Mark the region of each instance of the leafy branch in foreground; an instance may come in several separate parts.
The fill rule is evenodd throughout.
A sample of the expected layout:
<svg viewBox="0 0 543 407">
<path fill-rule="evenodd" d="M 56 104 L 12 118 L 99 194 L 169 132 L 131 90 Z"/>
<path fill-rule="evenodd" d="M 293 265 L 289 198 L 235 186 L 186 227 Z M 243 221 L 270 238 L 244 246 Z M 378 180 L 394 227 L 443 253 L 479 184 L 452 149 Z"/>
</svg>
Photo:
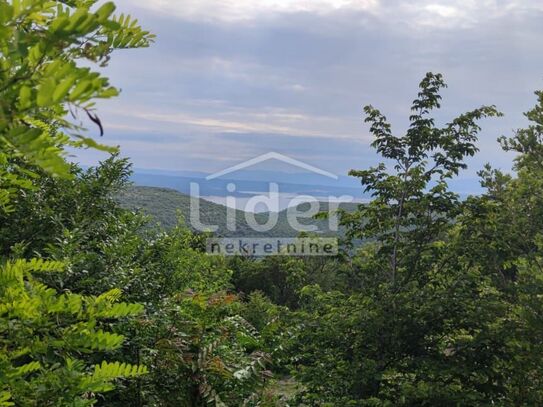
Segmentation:
<svg viewBox="0 0 543 407">
<path fill-rule="evenodd" d="M 110 80 L 80 62 L 86 61 L 104 66 L 108 63 L 111 53 L 116 49 L 146 47 L 153 41 L 153 35 L 143 29 L 129 15 L 114 16 L 115 4 L 107 2 L 96 8 L 97 0 L 50 1 L 46 0 L 14 1 L 0 0 L 0 187 L 0 209 L 9 210 L 11 197 L 17 189 L 29 187 L 28 178 L 33 173 L 20 167 L 18 159 L 40 168 L 55 176 L 70 177 L 69 166 L 65 160 L 65 147 L 92 148 L 110 151 L 116 150 L 105 146 L 84 135 L 82 124 L 67 120 L 68 112 L 76 120 L 78 112 L 82 112 L 103 131 L 103 126 L 93 110 L 96 99 L 115 97 L 119 91 L 109 84 Z"/>
<path fill-rule="evenodd" d="M 25 406 L 30 405 L 92 405 L 95 401 L 95 394 L 112 390 L 114 379 L 139 376 L 147 372 L 146 367 L 104 361 L 93 366 L 92 360 L 98 360 L 107 352 L 120 348 L 124 340 L 124 336 L 107 331 L 112 320 L 139 315 L 143 310 L 142 305 L 117 302 L 122 293 L 115 289 L 97 297 L 66 293 L 60 294 L 42 284 L 34 275 L 61 271 L 65 267 L 62 262 L 34 259 L 29 261 L 22 260 L 10 261 L 0 267 L 0 405 L 6 406 L 11 405 Z"/>
</svg>

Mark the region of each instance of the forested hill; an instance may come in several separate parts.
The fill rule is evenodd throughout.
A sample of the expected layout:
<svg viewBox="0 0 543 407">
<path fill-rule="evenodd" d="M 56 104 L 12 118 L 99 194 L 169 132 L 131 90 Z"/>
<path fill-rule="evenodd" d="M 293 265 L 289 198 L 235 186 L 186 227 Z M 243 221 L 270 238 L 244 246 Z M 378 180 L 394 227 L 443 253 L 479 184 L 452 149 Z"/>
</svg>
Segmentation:
<svg viewBox="0 0 543 407">
<path fill-rule="evenodd" d="M 164 228 L 169 229 L 175 226 L 180 218 L 184 219 L 186 224 L 190 226 L 189 220 L 191 199 L 196 199 L 172 189 L 142 186 L 131 186 L 123 191 L 118 198 L 122 206 L 126 208 L 140 210 L 151 217 Z M 299 234 L 288 223 L 286 210 L 279 212 L 277 225 L 268 232 L 254 232 L 247 223 L 244 212 L 236 209 L 236 231 L 229 231 L 226 227 L 226 207 L 203 199 L 199 199 L 200 211 L 200 221 L 206 225 L 218 225 L 219 229 L 216 234 L 223 236 L 254 236 L 294 237 Z M 324 235 L 334 234 L 329 229 L 327 220 L 315 219 L 299 219 L 300 223 L 307 225 L 314 225 L 318 227 L 317 233 Z M 264 224 L 268 218 L 268 213 L 259 213 L 254 215 L 259 224 Z M 343 209 L 354 210 L 358 204 L 352 203 L 340 204 Z M 322 201 L 320 209 L 323 211 L 327 210 L 327 204 Z"/>
</svg>

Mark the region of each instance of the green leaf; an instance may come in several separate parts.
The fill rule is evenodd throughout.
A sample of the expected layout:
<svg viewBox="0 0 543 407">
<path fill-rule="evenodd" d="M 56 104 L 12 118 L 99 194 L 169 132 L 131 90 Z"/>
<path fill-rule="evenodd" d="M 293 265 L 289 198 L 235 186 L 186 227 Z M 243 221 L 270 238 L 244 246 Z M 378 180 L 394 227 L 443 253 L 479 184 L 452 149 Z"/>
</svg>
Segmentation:
<svg viewBox="0 0 543 407">
<path fill-rule="evenodd" d="M 92 81 L 87 79 L 84 79 L 77 84 L 74 90 L 70 93 L 69 98 L 70 101 L 75 101 L 84 93 L 89 90 L 92 86 Z"/>
<path fill-rule="evenodd" d="M 53 95 L 56 85 L 54 78 L 46 78 L 42 83 L 38 89 L 37 98 L 37 104 L 39 107 L 43 107 L 47 106 L 51 104 L 53 100 Z"/>
<path fill-rule="evenodd" d="M 58 102 L 64 98 L 68 93 L 71 88 L 74 84 L 76 80 L 76 79 L 75 75 L 72 75 L 61 82 L 56 88 L 53 94 L 53 100 L 54 102 Z"/>
<path fill-rule="evenodd" d="M 101 6 L 96 12 L 95 14 L 97 15 L 98 19 L 99 22 L 102 23 L 107 19 L 109 18 L 116 8 L 115 4 L 112 2 L 107 2 Z"/>
<path fill-rule="evenodd" d="M 21 87 L 19 94 L 19 102 L 22 110 L 23 109 L 27 109 L 31 106 L 32 102 L 31 98 L 32 96 L 32 92 L 31 88 L 25 85 Z"/>
</svg>

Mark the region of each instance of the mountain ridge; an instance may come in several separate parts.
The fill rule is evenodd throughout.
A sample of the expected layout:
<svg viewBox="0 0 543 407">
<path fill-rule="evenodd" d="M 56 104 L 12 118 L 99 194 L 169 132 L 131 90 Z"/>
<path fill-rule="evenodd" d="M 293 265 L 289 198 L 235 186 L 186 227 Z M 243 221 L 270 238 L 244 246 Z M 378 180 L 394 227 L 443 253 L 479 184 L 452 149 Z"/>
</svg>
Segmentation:
<svg viewBox="0 0 543 407">
<path fill-rule="evenodd" d="M 219 228 L 214 233 L 219 236 L 230 237 L 295 237 L 300 234 L 288 222 L 286 209 L 277 212 L 277 223 L 271 230 L 264 232 L 258 232 L 253 230 L 247 221 L 247 212 L 237 209 L 230 209 L 223 205 L 200 198 L 195 198 L 171 188 L 143 186 L 130 186 L 118 194 L 118 199 L 122 206 L 131 210 L 139 210 L 151 217 L 152 221 L 167 229 L 174 227 L 180 220 L 192 229 L 190 214 L 191 204 L 199 204 L 201 223 L 205 225 L 215 225 Z M 317 226 L 317 231 L 308 232 L 325 236 L 337 235 L 337 231 L 329 230 L 327 219 L 299 218 L 300 224 L 308 226 Z M 234 211 L 236 228 L 232 231 L 227 228 L 226 217 L 227 210 Z M 264 224 L 268 219 L 271 213 L 263 212 L 248 215 L 255 219 L 258 224 Z M 359 205 L 355 203 L 341 203 L 340 208 L 353 211 Z M 321 212 L 327 210 L 329 205 L 325 202 L 319 202 Z M 306 204 L 302 204 L 297 209 L 304 211 Z"/>
</svg>

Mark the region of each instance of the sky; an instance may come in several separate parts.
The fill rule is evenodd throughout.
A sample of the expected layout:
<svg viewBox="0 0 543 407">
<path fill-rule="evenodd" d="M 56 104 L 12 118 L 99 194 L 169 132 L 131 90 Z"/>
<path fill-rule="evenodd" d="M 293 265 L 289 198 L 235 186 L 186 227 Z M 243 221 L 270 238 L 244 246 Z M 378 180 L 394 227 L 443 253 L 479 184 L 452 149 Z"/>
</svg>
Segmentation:
<svg viewBox="0 0 543 407">
<path fill-rule="evenodd" d="M 214 172 L 270 151 L 281 153 L 336 174 L 345 175 L 351 169 L 362 169 L 379 162 L 378 157 L 370 147 L 371 137 L 363 118 L 362 106 L 372 104 L 386 115 L 398 136 L 405 132 L 411 102 L 415 98 L 419 81 L 429 71 L 442 73 L 449 87 L 443 92 L 443 108 L 435 115 L 442 125 L 458 114 L 485 104 L 496 104 L 506 117 L 483 121 L 479 144 L 480 151 L 462 177 L 471 178 L 487 161 L 502 169 L 510 169 L 512 156 L 501 151 L 495 139 L 527 124 L 523 113 L 535 104 L 534 90 L 543 89 L 543 0 L 409 0 L 117 0 L 118 10 L 138 18 L 142 25 L 157 35 L 156 43 L 149 49 L 123 50 L 115 53 L 105 73 L 122 90 L 121 97 L 98 103 L 98 113 L 105 126 L 104 142 L 120 146 L 124 156 L 130 157 L 136 168 Z M 85 166 L 102 157 L 85 151 L 77 157 Z"/>
</svg>

